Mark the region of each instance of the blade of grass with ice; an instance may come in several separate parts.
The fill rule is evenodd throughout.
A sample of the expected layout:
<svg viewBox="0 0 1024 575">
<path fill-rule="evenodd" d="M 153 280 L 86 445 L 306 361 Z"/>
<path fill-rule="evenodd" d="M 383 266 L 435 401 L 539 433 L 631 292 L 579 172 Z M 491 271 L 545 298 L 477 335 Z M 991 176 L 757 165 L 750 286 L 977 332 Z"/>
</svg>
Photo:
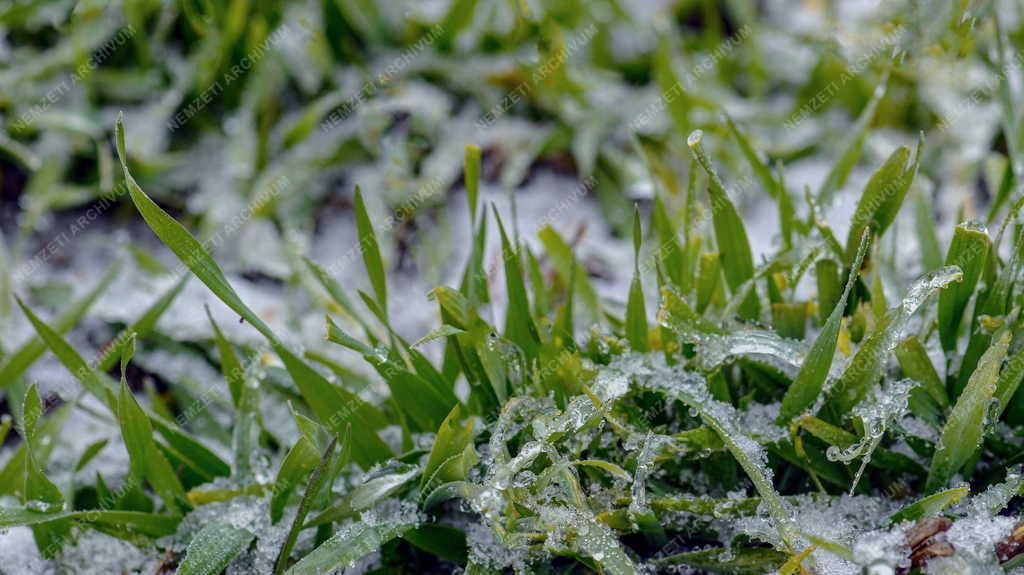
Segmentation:
<svg viewBox="0 0 1024 575">
<path fill-rule="evenodd" d="M 445 419 L 438 431 L 427 462 L 423 470 L 420 484 L 421 498 L 429 496 L 430 492 L 444 484 L 456 481 L 465 480 L 470 468 L 477 462 L 478 458 L 472 442 L 473 436 L 473 424 L 471 419 L 464 424 L 459 423 L 460 408 L 457 404 Z"/>
<path fill-rule="evenodd" d="M 224 570 L 234 558 L 244 551 L 255 537 L 254 533 L 246 529 L 223 523 L 212 523 L 205 526 L 193 537 L 188 546 L 184 558 L 176 571 L 176 575 L 216 575 Z"/>
<path fill-rule="evenodd" d="M 1007 353 L 1010 340 L 1010 331 L 1005 331 L 994 340 L 993 345 L 985 352 L 952 410 L 942 431 L 940 439 L 933 456 L 925 490 L 930 493 L 945 486 L 948 482 L 968 461 L 974 454 L 983 437 L 987 418 L 990 414 L 993 399 L 996 389 L 1000 366 Z"/>
<path fill-rule="evenodd" d="M 969 488 L 965 486 L 950 489 L 929 495 L 905 506 L 890 516 L 889 523 L 894 525 L 906 521 L 917 521 L 924 518 L 936 516 L 946 508 L 954 504 L 968 494 Z"/>
<path fill-rule="evenodd" d="M 866 396 L 882 375 L 887 359 L 902 337 L 903 332 L 914 313 L 935 292 L 955 281 L 960 281 L 962 277 L 960 269 L 954 266 L 948 266 L 924 275 L 913 283 L 901 303 L 889 310 L 861 346 L 829 393 L 824 409 L 829 414 L 832 421 L 839 421 Z"/>
<path fill-rule="evenodd" d="M 286 572 L 289 575 L 320 575 L 331 572 L 340 567 L 345 567 L 364 556 L 381 548 L 385 543 L 399 536 L 416 525 L 415 521 L 398 520 L 371 524 L 364 522 L 357 522 L 349 524 L 339 530 L 330 538 L 305 556 L 295 565 Z"/>
</svg>

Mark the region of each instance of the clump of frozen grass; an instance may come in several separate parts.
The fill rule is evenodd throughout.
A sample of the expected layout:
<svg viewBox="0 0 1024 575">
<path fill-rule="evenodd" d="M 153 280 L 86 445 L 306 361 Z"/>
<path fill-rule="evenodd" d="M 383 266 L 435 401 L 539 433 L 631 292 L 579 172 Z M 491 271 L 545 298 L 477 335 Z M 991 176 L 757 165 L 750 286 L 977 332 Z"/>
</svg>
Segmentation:
<svg viewBox="0 0 1024 575">
<path fill-rule="evenodd" d="M 820 53 L 788 25 L 758 26 L 757 39 L 734 44 L 709 24 L 691 60 L 724 41 L 736 52 L 695 83 L 680 76 L 678 38 L 668 31 L 621 50 L 622 20 L 584 2 L 576 15 L 518 13 L 515 6 L 454 2 L 402 15 L 402 2 L 360 11 L 326 2 L 322 10 L 255 11 L 242 25 L 221 13 L 124 12 L 139 34 L 109 77 L 133 85 L 132 141 L 119 120 L 115 133 L 120 173 L 93 118 L 113 117 L 115 110 L 84 96 L 62 116 L 17 129 L 0 146 L 32 174 L 21 223 L 28 230 L 49 211 L 117 183 L 143 221 L 195 279 L 179 289 L 162 246 L 131 250 L 131 274 L 114 270 L 94 287 L 112 353 L 94 364 L 78 350 L 94 343 L 80 333 L 94 292 L 41 285 L 18 295 L 21 314 L 0 355 L 0 385 L 15 420 L 0 427 L 20 436 L 0 461 L 0 524 L 50 558 L 45 569 L 258 573 L 390 572 L 416 565 L 427 571 L 656 573 L 664 570 L 797 573 L 998 572 L 1011 562 L 1022 482 L 1015 460 L 1022 422 L 1019 206 L 1015 93 L 999 93 L 1007 152 L 965 165 L 940 137 L 935 159 L 870 130 L 878 110 L 907 106 L 928 117 L 933 101 L 886 101 L 891 77 L 905 95 L 935 88 L 916 59 L 968 54 L 990 68 L 1021 35 L 1005 33 L 999 6 L 980 16 L 965 5 L 911 41 L 894 40 L 907 54 L 862 71 L 860 93 L 842 103 L 859 117 L 840 133 L 813 115 L 791 134 L 762 120 L 841 79 L 835 53 L 788 76 L 813 78 L 806 86 L 776 86 L 762 75 L 796 60 L 761 57 L 790 43 Z M 545 226 L 524 230 L 521 204 L 499 211 L 480 182 L 485 167 L 510 190 L 527 178 L 530 165 L 570 157 L 583 182 L 557 210 L 578 214 L 598 203 L 609 228 L 633 242 L 576 249 L 586 236 L 541 213 Z M 309 66 L 296 67 L 301 40 L 262 54 L 245 81 L 171 137 L 160 130 L 188 87 L 222 75 L 221 58 L 298 29 L 314 31 Z M 988 227 L 967 223 L 948 234 L 934 228 L 935 207 L 918 172 L 955 190 L 947 165 L 984 182 L 992 198 Z M 32 95 L 72 51 L 49 47 L 51 34 L 28 27 L 15 35 L 48 63 L 1 70 L 3 78 Z M 523 76 L 533 83 L 516 96 L 550 126 L 503 118 L 473 127 L 473 98 L 493 111 L 493 89 Z M 345 98 L 364 83 L 354 69 L 328 75 L 333 59 L 367 64 L 403 49 L 409 61 L 354 110 Z M 454 184 L 464 186 L 468 214 L 445 215 L 467 229 L 453 250 L 430 220 Z M 73 373 L 79 383 L 58 402 L 29 384 L 41 356 Z M 317 254 L 312 229 L 341 220 L 347 252 Z M 435 277 L 451 279 L 421 300 L 403 267 L 432 264 Z M 169 52 L 165 42 L 184 50 L 195 71 L 157 69 L 150 54 Z M 513 59 L 525 41 L 547 67 L 541 82 Z M 341 174 L 363 185 L 339 203 L 321 179 Z M 779 225 L 743 219 L 747 188 Z M 792 178 L 806 161 L 822 172 L 805 194 Z M 732 91 L 738 85 L 779 99 L 766 106 Z M 249 205 L 272 181 L 285 183 L 266 204 Z M 833 218 L 839 199 L 857 201 L 851 218 Z M 13 312 L 10 283 L 3 275 L 0 312 Z M 96 183 L 76 159 L 97 152 Z M 236 207 L 253 221 L 228 231 Z M 407 331 L 428 315 L 435 324 L 426 334 Z M 12 113 L 39 100 L 17 92 Z M 712 6 L 699 16 L 734 25 Z M 800 20 L 792 28 L 825 29 L 826 22 Z M 841 11 L 845 27 L 872 27 Z M 976 48 L 962 27 L 983 31 Z M 112 30 L 88 27 L 93 42 Z M 901 212 L 912 201 L 913 229 Z M 146 88 L 165 77 L 176 85 Z"/>
</svg>

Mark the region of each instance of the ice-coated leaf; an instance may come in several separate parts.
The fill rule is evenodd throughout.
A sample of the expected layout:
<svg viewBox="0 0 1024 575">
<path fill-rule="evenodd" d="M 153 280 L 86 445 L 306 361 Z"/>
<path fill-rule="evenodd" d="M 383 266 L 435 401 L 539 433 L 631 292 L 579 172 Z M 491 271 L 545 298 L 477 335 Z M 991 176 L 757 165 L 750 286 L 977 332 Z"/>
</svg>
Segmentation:
<svg viewBox="0 0 1024 575">
<path fill-rule="evenodd" d="M 664 564 L 680 564 L 699 569 L 706 569 L 713 572 L 734 575 L 759 575 L 768 570 L 778 569 L 786 562 L 786 555 L 770 548 L 756 547 L 742 547 L 738 549 L 727 549 L 723 548 L 683 552 L 659 559 L 658 562 Z"/>
<path fill-rule="evenodd" d="M 680 400 L 700 416 L 703 421 L 720 436 L 726 448 L 733 456 L 747 475 L 764 502 L 784 545 L 792 548 L 792 518 L 772 483 L 773 470 L 768 466 L 767 451 L 739 427 L 740 416 L 734 407 L 713 398 L 703 377 L 695 373 L 678 370 L 656 369 L 654 371 L 642 372 L 631 370 L 638 385 L 660 391 Z"/>
<path fill-rule="evenodd" d="M 829 391 L 825 407 L 837 421 L 847 413 L 864 398 L 880 378 L 886 361 L 901 339 L 908 323 L 915 312 L 936 291 L 963 277 L 960 269 L 954 266 L 947 266 L 933 272 L 928 272 L 913 283 L 900 304 L 890 309 L 879 321 L 875 329 L 863 343 L 833 387 Z"/>
<path fill-rule="evenodd" d="M 541 511 L 541 520 L 550 526 L 552 530 L 570 530 L 571 534 L 571 548 L 580 554 L 591 558 L 600 565 L 605 572 L 614 575 L 635 575 L 637 571 L 633 563 L 626 554 L 611 529 L 599 522 L 589 512 L 569 507 L 543 507 Z M 551 546 L 551 534 L 547 545 Z"/>
<path fill-rule="evenodd" d="M 345 567 L 360 558 L 378 549 L 385 543 L 401 535 L 418 524 L 417 516 L 398 513 L 396 517 L 373 518 L 373 521 L 363 521 L 351 523 L 341 528 L 330 538 L 305 556 L 295 565 L 287 571 L 287 575 L 322 575 L 341 567 Z"/>
<path fill-rule="evenodd" d="M 189 544 L 184 558 L 176 571 L 176 575 L 216 575 L 224 570 L 232 560 L 247 548 L 255 536 L 251 531 L 226 524 L 218 523 L 212 523 L 205 526 L 194 536 Z"/>
<path fill-rule="evenodd" d="M 995 339 L 992 346 L 985 352 L 952 410 L 943 429 L 932 460 L 925 491 L 930 493 L 945 486 L 952 476 L 960 470 L 974 454 L 981 442 L 995 393 L 1000 366 L 1007 353 L 1010 340 L 1010 333 L 1005 331 Z"/>
<path fill-rule="evenodd" d="M 309 520 L 308 524 L 312 526 L 338 521 L 369 508 L 402 489 L 420 474 L 420 468 L 400 463 L 380 469 L 374 477 L 357 486 L 330 507 Z"/>
</svg>

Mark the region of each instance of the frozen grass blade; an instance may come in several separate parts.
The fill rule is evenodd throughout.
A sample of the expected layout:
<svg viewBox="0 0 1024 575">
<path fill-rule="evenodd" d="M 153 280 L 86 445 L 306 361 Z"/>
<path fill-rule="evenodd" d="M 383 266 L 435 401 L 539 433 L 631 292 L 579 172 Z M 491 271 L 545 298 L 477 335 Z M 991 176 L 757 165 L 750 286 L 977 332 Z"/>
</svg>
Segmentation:
<svg viewBox="0 0 1024 575">
<path fill-rule="evenodd" d="M 948 266 L 926 274 L 914 282 L 899 305 L 892 308 L 879 321 L 875 329 L 863 343 L 831 390 L 825 408 L 833 421 L 838 421 L 866 396 L 881 377 L 888 356 L 898 344 L 909 320 L 921 305 L 938 290 L 962 278 L 962 272 L 956 266 Z"/>
<path fill-rule="evenodd" d="M 353 523 L 342 528 L 330 538 L 304 557 L 299 562 L 286 572 L 289 575 L 321 575 L 345 566 L 376 550 L 389 541 L 400 536 L 416 525 L 414 521 L 398 520 L 371 524 L 364 522 Z"/>
<path fill-rule="evenodd" d="M 996 391 L 999 368 L 1006 355 L 1010 341 L 1010 332 L 1004 331 L 984 354 L 949 416 L 934 454 L 925 489 L 928 494 L 944 487 L 956 472 L 961 469 L 975 453 L 983 437 L 987 419 L 992 411 L 992 401 Z"/>
<path fill-rule="evenodd" d="M 907 521 L 917 521 L 924 518 L 935 516 L 967 495 L 970 490 L 965 486 L 938 492 L 924 497 L 904 507 L 889 517 L 890 524 L 896 524 Z"/>
<path fill-rule="evenodd" d="M 256 536 L 249 530 L 222 523 L 212 523 L 202 528 L 193 538 L 189 544 L 184 559 L 176 571 L 176 575 L 216 575 L 224 570 L 234 558 L 244 551 Z"/>
<path fill-rule="evenodd" d="M 472 442 L 473 436 L 473 427 L 472 420 L 467 421 L 464 425 L 459 423 L 460 407 L 456 405 L 442 423 L 438 432 L 427 462 L 422 473 L 420 487 L 420 498 L 426 498 L 434 490 L 447 483 L 465 480 L 470 468 L 479 460 Z"/>
</svg>

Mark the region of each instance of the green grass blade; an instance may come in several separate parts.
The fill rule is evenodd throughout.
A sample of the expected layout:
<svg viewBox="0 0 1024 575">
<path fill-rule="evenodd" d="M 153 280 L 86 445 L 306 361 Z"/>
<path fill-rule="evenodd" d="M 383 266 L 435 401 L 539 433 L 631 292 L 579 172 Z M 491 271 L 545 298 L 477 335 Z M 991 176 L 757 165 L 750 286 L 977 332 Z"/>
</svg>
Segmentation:
<svg viewBox="0 0 1024 575">
<path fill-rule="evenodd" d="M 193 538 L 189 544 L 184 558 L 176 571 L 176 575 L 216 575 L 224 570 L 230 564 L 232 560 L 246 549 L 255 537 L 251 531 L 223 523 L 212 523 L 203 527 Z"/>
<path fill-rule="evenodd" d="M 468 199 L 468 205 L 470 213 L 470 222 L 472 227 L 475 227 L 478 211 L 479 183 L 481 163 L 481 151 L 479 147 L 474 145 L 466 145 L 464 155 L 464 177 L 465 187 Z"/>
<path fill-rule="evenodd" d="M 387 310 L 387 285 L 384 267 L 375 230 L 368 215 L 361 191 L 357 185 L 355 192 L 355 215 L 357 231 L 359 238 L 359 250 L 362 254 L 366 270 L 372 285 L 376 301 L 386 318 Z"/>
<path fill-rule="evenodd" d="M 333 455 L 338 440 L 336 434 L 327 446 L 309 477 L 306 488 L 288 533 L 275 561 L 274 574 L 278 575 L 283 574 L 293 548 L 314 501 L 326 482 L 329 474 L 327 471 L 333 459 Z M 351 441 L 350 428 L 346 431 L 346 445 Z"/>
<path fill-rule="evenodd" d="M 819 323 L 824 326 L 839 300 L 843 290 L 840 277 L 839 264 L 833 259 L 821 259 L 815 265 L 815 273 L 817 289 Z"/>
<path fill-rule="evenodd" d="M 241 400 L 244 375 L 244 370 L 241 363 L 230 344 L 213 318 L 208 306 L 205 309 L 209 321 L 214 333 L 214 339 L 219 355 L 221 370 L 229 389 L 234 407 L 238 408 Z"/>
<path fill-rule="evenodd" d="M 47 347 L 41 336 L 33 338 L 3 358 L 3 362 L 0 368 L 0 389 L 14 384 L 23 373 L 46 351 Z M 120 264 L 115 262 L 104 274 L 94 287 L 79 299 L 68 306 L 53 322 L 53 329 L 55 333 L 62 334 L 78 323 L 92 305 L 116 276 L 120 268 Z"/>
<path fill-rule="evenodd" d="M 685 254 L 679 240 L 676 232 L 660 195 L 656 195 L 653 202 L 651 215 L 652 223 L 658 238 L 658 246 L 654 253 L 662 263 L 661 267 L 672 285 L 679 290 L 685 290 L 684 277 L 686 266 Z"/>
<path fill-rule="evenodd" d="M 309 438 L 303 434 L 288 452 L 282 462 L 275 479 L 275 489 L 270 505 L 271 522 L 276 524 L 280 520 L 289 497 L 302 479 L 306 477 L 317 465 L 319 457 L 316 447 Z"/>
<path fill-rule="evenodd" d="M 833 165 L 817 193 L 817 202 L 823 205 L 828 205 L 836 192 L 845 184 L 847 178 L 859 159 L 863 145 L 877 109 L 887 90 L 890 74 L 889 70 L 885 70 L 871 97 L 849 132 L 848 138 L 844 144 L 843 152 Z"/>
<path fill-rule="evenodd" d="M 427 496 L 435 489 L 448 482 L 465 480 L 470 468 L 477 462 L 478 458 L 472 442 L 473 436 L 473 420 L 468 420 L 464 425 L 460 423 L 460 407 L 456 405 L 441 424 L 427 462 L 423 470 L 420 485 L 421 499 Z"/>
<path fill-rule="evenodd" d="M 105 372 L 110 370 L 118 360 L 130 333 L 135 333 L 138 338 L 143 338 L 155 329 L 157 322 L 170 307 L 190 279 L 190 275 L 184 275 L 166 292 L 162 295 L 149 307 L 143 312 L 135 322 L 121 331 L 111 340 L 111 344 L 102 350 L 103 358 L 97 366 L 96 371 Z"/>
<path fill-rule="evenodd" d="M 186 495 L 179 479 L 170 464 L 154 443 L 153 432 L 149 419 L 128 388 L 126 382 L 122 381 L 117 413 L 125 445 L 128 451 L 133 477 L 146 480 L 161 497 L 168 508 L 174 514 L 180 513 L 181 507 L 180 503 L 187 501 Z"/>
<path fill-rule="evenodd" d="M 241 299 L 230 284 L 219 267 L 207 252 L 205 247 L 191 235 L 191 233 L 150 199 L 136 182 L 129 171 L 126 161 L 125 141 L 125 131 L 123 119 L 119 116 L 116 133 L 118 154 L 131 199 L 148 225 L 167 247 L 205 284 L 229 307 L 273 343 L 278 343 L 278 339 L 269 328 Z"/>
<path fill-rule="evenodd" d="M 890 516 L 889 523 L 893 525 L 908 521 L 917 521 L 921 519 L 938 515 L 941 511 L 957 502 L 968 494 L 969 488 L 965 486 L 938 492 L 924 497 L 902 508 Z"/>
<path fill-rule="evenodd" d="M 913 195 L 915 228 L 917 233 L 918 242 L 921 253 L 921 260 L 924 272 L 936 269 L 942 265 L 942 254 L 935 226 L 935 218 L 931 197 L 919 186 Z"/>
<path fill-rule="evenodd" d="M 133 511 L 93 509 L 56 513 L 45 513 L 23 508 L 0 507 L 0 528 L 35 525 L 63 519 L 67 519 L 85 525 L 93 525 L 129 528 L 140 534 L 156 538 L 173 534 L 176 530 L 181 518 L 176 516 L 171 516 Z"/>
<path fill-rule="evenodd" d="M 923 145 L 919 142 L 914 162 L 908 169 L 906 165 L 909 158 L 909 149 L 903 146 L 897 148 L 872 176 L 866 185 L 855 211 L 847 240 L 846 259 L 845 263 L 849 266 L 856 254 L 856 245 L 864 230 L 870 228 L 878 237 L 882 237 L 888 227 L 894 220 L 917 171 Z"/>
<path fill-rule="evenodd" d="M 999 403 L 999 408 L 1000 414 L 1004 413 L 1017 393 L 1021 382 L 1024 377 L 1024 348 L 1020 348 L 1007 362 L 1000 374 L 995 393 L 995 398 Z"/>
<path fill-rule="evenodd" d="M 366 555 L 379 549 L 387 542 L 399 536 L 415 526 L 415 522 L 396 521 L 373 524 L 357 522 L 345 526 L 330 538 L 304 557 L 295 565 L 287 571 L 287 575 L 321 575 L 332 571 L 340 567 L 344 567 Z"/>
<path fill-rule="evenodd" d="M 1010 332 L 1004 331 L 982 357 L 955 405 L 944 427 L 931 464 L 925 490 L 930 493 L 942 488 L 968 461 L 974 454 L 981 442 L 992 402 L 996 389 L 1000 366 L 1007 353 L 1010 340 Z"/>
<path fill-rule="evenodd" d="M 519 253 L 518 246 L 513 246 L 510 242 L 499 214 L 495 207 L 494 214 L 497 221 L 501 238 L 505 280 L 508 299 L 508 310 L 518 310 L 514 313 L 506 313 L 505 337 L 518 345 L 524 352 L 528 360 L 535 358 L 540 340 L 532 315 L 524 280 Z"/>
<path fill-rule="evenodd" d="M 775 195 L 779 190 L 778 184 L 766 162 L 762 161 L 757 151 L 728 114 L 723 114 L 727 126 L 739 146 L 741 151 L 751 168 L 754 174 L 758 179 L 766 192 L 771 195 Z"/>
<path fill-rule="evenodd" d="M 956 266 L 948 266 L 926 274 L 914 282 L 901 302 L 887 312 L 853 357 L 832 389 L 825 407 L 835 421 L 849 413 L 852 408 L 863 399 L 880 378 L 889 355 L 899 342 L 908 322 L 920 306 L 937 291 L 955 281 L 960 281 L 962 274 Z"/>
<path fill-rule="evenodd" d="M 842 319 L 847 301 L 858 276 L 870 242 L 870 236 L 867 230 L 863 230 L 857 252 L 842 294 L 833 309 L 813 344 L 795 379 L 788 389 L 783 399 L 779 419 L 780 423 L 786 423 L 813 405 L 820 394 L 826 380 L 834 358 Z"/>
<path fill-rule="evenodd" d="M 735 291 L 754 276 L 753 258 L 745 227 L 722 181 L 715 170 L 702 144 L 703 131 L 696 130 L 688 137 L 688 145 L 693 156 L 706 172 L 709 180 L 708 188 L 715 234 L 722 261 L 724 274 L 730 290 Z M 754 289 L 740 306 L 740 316 L 746 319 L 759 319 L 760 302 Z"/>
<path fill-rule="evenodd" d="M 910 392 L 909 399 L 909 405 L 911 412 L 938 428 L 940 424 L 941 414 L 950 405 L 945 385 L 935 369 L 924 346 L 916 336 L 912 336 L 899 344 L 895 350 L 896 356 L 905 376 L 921 384 Z"/>
<path fill-rule="evenodd" d="M 642 232 L 638 208 L 634 208 L 634 227 L 633 231 L 634 245 L 634 271 L 630 285 L 627 304 L 625 326 L 626 339 L 634 350 L 642 353 L 648 351 L 649 347 L 647 319 L 639 264 L 639 257 L 642 240 Z"/>
<path fill-rule="evenodd" d="M 124 175 L 133 202 L 151 229 L 200 280 L 223 302 L 257 330 L 269 341 L 298 387 L 307 403 L 322 422 L 335 433 L 349 421 L 354 421 L 356 430 L 355 448 L 356 460 L 361 466 L 369 466 L 390 456 L 390 450 L 365 421 L 360 409 L 365 401 L 330 383 L 320 374 L 292 353 L 273 332 L 239 297 L 219 267 L 202 245 L 179 223 L 152 201 L 132 178 L 126 163 L 123 119 L 119 118 L 117 126 L 117 145 Z"/>
<path fill-rule="evenodd" d="M 561 279 L 568 284 L 575 285 L 575 294 L 581 298 L 584 305 L 594 321 L 601 317 L 602 309 L 601 302 L 595 289 L 587 276 L 586 271 L 580 267 L 574 255 L 571 247 L 552 226 L 547 225 L 538 232 L 538 238 L 544 247 L 545 252 Z"/>
<path fill-rule="evenodd" d="M 50 348 L 58 358 L 92 395 L 102 401 L 106 401 L 108 397 L 107 392 L 114 389 L 111 381 L 105 380 L 99 376 L 56 330 L 45 323 L 28 308 L 20 298 L 16 298 L 17 303 L 36 331 L 43 344 Z"/>
<path fill-rule="evenodd" d="M 956 226 L 946 257 L 946 265 L 956 265 L 962 269 L 964 274 L 963 281 L 945 288 L 939 293 L 938 314 L 938 324 L 940 339 L 943 349 L 948 353 L 955 351 L 958 336 L 968 302 L 975 291 L 987 258 L 991 243 L 987 230 L 979 224 L 965 222 Z"/>
</svg>

